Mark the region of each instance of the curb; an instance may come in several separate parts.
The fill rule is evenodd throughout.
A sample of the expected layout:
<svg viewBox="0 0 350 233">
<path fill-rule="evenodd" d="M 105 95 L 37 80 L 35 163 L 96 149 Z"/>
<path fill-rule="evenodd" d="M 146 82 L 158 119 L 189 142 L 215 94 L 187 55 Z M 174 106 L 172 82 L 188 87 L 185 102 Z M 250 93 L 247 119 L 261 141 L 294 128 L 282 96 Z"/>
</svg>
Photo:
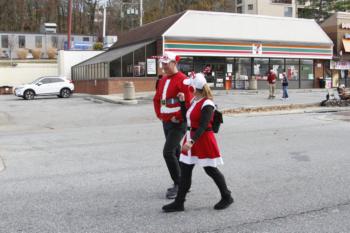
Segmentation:
<svg viewBox="0 0 350 233">
<path fill-rule="evenodd" d="M 300 104 L 278 105 L 272 106 L 252 107 L 247 107 L 228 109 L 224 109 L 220 111 L 224 114 L 235 114 L 246 113 L 261 112 L 278 111 L 287 110 L 298 109 L 316 107 L 320 107 L 320 103 L 316 102 L 318 103 Z"/>
<path fill-rule="evenodd" d="M 116 104 L 130 105 L 134 105 L 138 103 L 138 101 L 136 100 L 124 100 L 122 99 L 118 100 L 114 100 L 107 98 L 106 98 L 99 96 L 88 96 L 90 97 L 85 97 L 86 100 L 90 100 L 96 102 L 96 100 L 98 100 L 111 103 Z M 99 103 L 98 101 L 97 103 Z"/>
</svg>

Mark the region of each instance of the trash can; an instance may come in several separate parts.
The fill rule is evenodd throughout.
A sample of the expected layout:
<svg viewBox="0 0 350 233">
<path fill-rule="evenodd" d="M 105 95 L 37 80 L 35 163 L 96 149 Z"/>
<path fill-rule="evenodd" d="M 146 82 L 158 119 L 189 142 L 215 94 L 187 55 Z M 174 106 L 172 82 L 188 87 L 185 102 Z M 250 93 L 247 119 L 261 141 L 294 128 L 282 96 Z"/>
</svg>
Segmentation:
<svg viewBox="0 0 350 233">
<path fill-rule="evenodd" d="M 252 76 L 249 81 L 249 90 L 257 90 L 257 80 L 255 76 Z"/>
<path fill-rule="evenodd" d="M 326 81 L 322 78 L 319 78 L 319 87 L 321 88 L 325 88 Z"/>
<path fill-rule="evenodd" d="M 225 80 L 225 90 L 227 91 L 232 89 L 232 79 L 231 81 L 230 77 L 226 77 Z"/>
<path fill-rule="evenodd" d="M 135 87 L 133 82 L 125 82 L 124 85 L 124 94 L 123 96 L 124 100 L 134 100 L 135 98 Z"/>
</svg>

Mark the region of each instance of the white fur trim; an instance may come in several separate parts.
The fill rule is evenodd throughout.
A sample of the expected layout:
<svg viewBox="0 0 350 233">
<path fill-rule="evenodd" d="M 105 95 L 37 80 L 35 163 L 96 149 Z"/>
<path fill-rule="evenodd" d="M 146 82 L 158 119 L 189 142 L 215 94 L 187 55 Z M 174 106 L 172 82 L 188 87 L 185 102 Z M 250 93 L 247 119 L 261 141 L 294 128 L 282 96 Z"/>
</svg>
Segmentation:
<svg viewBox="0 0 350 233">
<path fill-rule="evenodd" d="M 205 167 L 209 166 L 212 167 L 216 167 L 223 164 L 223 160 L 221 157 L 210 159 L 200 159 L 196 156 L 188 156 L 181 154 L 180 157 L 179 161 L 180 161 L 186 164 L 196 164 L 200 166 Z"/>
<path fill-rule="evenodd" d="M 209 99 L 208 99 L 206 100 L 205 100 L 201 108 L 202 109 L 204 108 L 202 107 L 209 106 L 207 105 L 212 106 L 214 107 L 214 111 L 216 107 L 215 106 L 215 105 L 213 101 Z"/>
<path fill-rule="evenodd" d="M 168 114 L 177 112 L 181 110 L 181 109 L 180 107 L 176 107 L 170 108 L 165 106 L 161 106 L 160 111 L 161 113 Z"/>
<path fill-rule="evenodd" d="M 163 89 L 162 96 L 162 100 L 166 100 L 166 96 L 167 90 L 169 86 L 171 79 L 167 79 L 165 85 Z"/>
</svg>

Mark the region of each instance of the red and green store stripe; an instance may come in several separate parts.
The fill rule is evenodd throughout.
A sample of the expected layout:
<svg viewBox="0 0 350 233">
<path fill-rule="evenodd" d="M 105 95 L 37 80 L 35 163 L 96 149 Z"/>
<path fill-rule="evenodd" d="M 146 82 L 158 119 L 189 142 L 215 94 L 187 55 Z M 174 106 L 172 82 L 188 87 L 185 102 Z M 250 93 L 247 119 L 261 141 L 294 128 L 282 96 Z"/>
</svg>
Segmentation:
<svg viewBox="0 0 350 233">
<path fill-rule="evenodd" d="M 196 55 L 212 53 L 219 56 L 227 56 L 230 54 L 240 56 L 240 55 L 245 56 L 253 54 L 252 49 L 253 43 L 248 44 L 246 43 L 239 43 L 217 42 L 202 42 L 180 41 L 173 41 L 165 40 L 164 47 L 165 51 L 171 51 L 176 52 L 180 54 L 191 54 L 191 53 Z M 333 52 L 331 46 L 306 46 L 284 45 L 262 44 L 262 55 L 266 55 L 279 56 L 284 57 L 292 55 L 294 56 L 298 55 L 301 57 L 305 56 L 310 57 L 310 56 L 330 58 Z"/>
</svg>

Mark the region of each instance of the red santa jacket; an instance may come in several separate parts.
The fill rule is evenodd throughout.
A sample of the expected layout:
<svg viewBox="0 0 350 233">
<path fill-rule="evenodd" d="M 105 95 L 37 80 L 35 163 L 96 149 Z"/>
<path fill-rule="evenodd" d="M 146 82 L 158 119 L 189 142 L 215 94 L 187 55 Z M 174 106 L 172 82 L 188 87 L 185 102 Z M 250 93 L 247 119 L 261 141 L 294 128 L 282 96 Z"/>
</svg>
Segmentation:
<svg viewBox="0 0 350 233">
<path fill-rule="evenodd" d="M 269 84 L 274 84 L 276 81 L 276 77 L 275 73 L 271 72 L 269 72 L 267 81 L 268 81 Z"/>
<path fill-rule="evenodd" d="M 175 74 L 170 76 L 164 75 L 160 81 L 159 81 L 156 93 L 153 99 L 154 107 L 155 112 L 158 118 L 160 118 L 162 121 L 169 122 L 174 115 L 178 121 L 182 122 L 183 121 L 179 102 L 177 96 L 179 92 L 183 92 L 185 96 L 186 107 L 190 107 L 190 102 L 193 96 L 189 89 L 189 86 L 183 84 L 183 80 L 187 78 L 183 73 L 179 72 Z"/>
</svg>

